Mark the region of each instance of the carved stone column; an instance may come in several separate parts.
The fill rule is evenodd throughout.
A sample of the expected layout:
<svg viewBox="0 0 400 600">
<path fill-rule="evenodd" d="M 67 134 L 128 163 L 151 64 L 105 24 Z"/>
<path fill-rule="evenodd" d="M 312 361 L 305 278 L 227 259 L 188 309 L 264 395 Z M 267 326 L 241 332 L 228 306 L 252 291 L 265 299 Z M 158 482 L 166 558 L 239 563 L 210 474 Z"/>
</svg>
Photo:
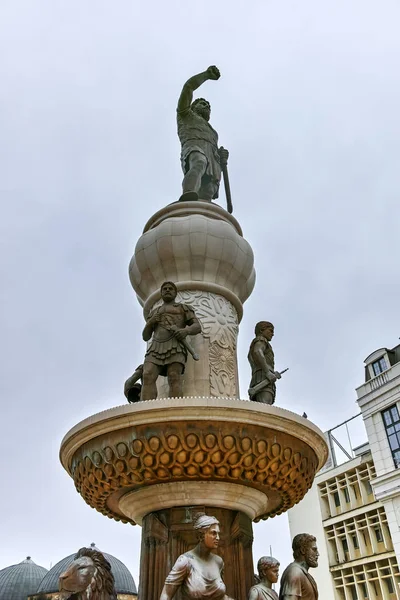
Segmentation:
<svg viewBox="0 0 400 600">
<path fill-rule="evenodd" d="M 132 285 L 143 305 L 145 316 L 160 303 L 160 287 L 164 281 L 169 280 L 175 283 L 179 291 L 177 301 L 192 305 L 202 325 L 202 334 L 193 337 L 191 341 L 201 359 L 197 363 L 189 357 L 186 366 L 184 378 L 184 396 L 217 397 L 239 397 L 238 373 L 236 349 L 239 322 L 242 316 L 244 302 L 253 290 L 255 279 L 252 249 L 243 237 L 239 222 L 217 205 L 204 202 L 183 202 L 169 205 L 154 215 L 145 226 L 143 234 L 136 245 L 135 252 L 130 264 L 130 277 Z M 158 378 L 158 397 L 168 397 L 168 386 L 165 378 Z"/>
<path fill-rule="evenodd" d="M 142 527 L 141 560 L 140 566 L 139 591 L 140 598 L 152 598 L 159 599 L 165 576 L 163 576 L 167 568 L 167 547 L 169 540 L 169 531 L 165 524 L 154 513 L 150 513 L 143 521 Z"/>
</svg>

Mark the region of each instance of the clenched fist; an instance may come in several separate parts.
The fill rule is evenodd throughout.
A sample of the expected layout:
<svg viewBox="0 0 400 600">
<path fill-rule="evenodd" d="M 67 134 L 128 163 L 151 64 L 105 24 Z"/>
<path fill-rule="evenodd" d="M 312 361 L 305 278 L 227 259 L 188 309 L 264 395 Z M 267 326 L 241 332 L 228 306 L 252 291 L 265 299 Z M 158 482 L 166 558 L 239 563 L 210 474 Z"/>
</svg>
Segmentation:
<svg viewBox="0 0 400 600">
<path fill-rule="evenodd" d="M 220 73 L 219 69 L 215 66 L 209 66 L 207 70 L 206 71 L 208 78 L 212 80 L 218 80 L 220 77 Z"/>
</svg>

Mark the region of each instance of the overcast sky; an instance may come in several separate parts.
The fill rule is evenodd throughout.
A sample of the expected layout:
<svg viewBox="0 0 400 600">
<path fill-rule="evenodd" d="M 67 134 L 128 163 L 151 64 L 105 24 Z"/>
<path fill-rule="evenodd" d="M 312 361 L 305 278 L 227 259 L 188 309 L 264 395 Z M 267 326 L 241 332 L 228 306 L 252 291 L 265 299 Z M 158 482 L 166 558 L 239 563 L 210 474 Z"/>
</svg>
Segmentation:
<svg viewBox="0 0 400 600">
<path fill-rule="evenodd" d="M 144 223 L 157 209 L 179 198 L 181 177 L 174 107 L 185 79 L 215 63 L 223 74 L 218 82 L 207 82 L 200 91 L 212 104 L 211 121 L 228 150 L 234 213 L 255 253 L 257 284 L 246 304 L 239 339 L 239 363 L 242 395 L 246 392 L 250 374 L 246 357 L 255 322 L 264 318 L 275 323 L 274 347 L 278 369 L 291 368 L 279 383 L 277 406 L 304 413 L 324 430 L 357 413 L 355 388 L 363 382 L 363 359 L 377 348 L 397 345 L 399 336 L 400 40 L 400 6 L 397 0 L 203 1 L 2 0 L 0 7 L 0 141 L 2 328 L 1 384 L 1 516 L 0 569 L 23 560 L 27 554 L 45 568 L 90 542 L 123 560 L 138 581 L 140 529 L 111 521 L 86 506 L 58 461 L 59 442 L 70 427 L 90 414 L 123 403 L 122 384 L 143 357 L 142 314 L 128 280 L 127 266 Z M 291 556 L 286 515 L 255 527 L 255 560 L 272 546 L 274 554 L 286 564 Z"/>
</svg>

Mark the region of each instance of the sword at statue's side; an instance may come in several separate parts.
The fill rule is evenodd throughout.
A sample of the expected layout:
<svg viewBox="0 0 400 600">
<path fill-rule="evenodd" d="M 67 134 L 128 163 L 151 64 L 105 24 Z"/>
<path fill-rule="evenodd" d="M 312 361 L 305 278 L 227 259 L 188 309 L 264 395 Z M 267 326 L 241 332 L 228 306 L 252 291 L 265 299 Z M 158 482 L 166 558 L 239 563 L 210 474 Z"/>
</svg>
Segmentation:
<svg viewBox="0 0 400 600">
<path fill-rule="evenodd" d="M 186 349 L 191 355 L 195 361 L 199 361 L 200 357 L 196 352 L 192 346 L 190 342 L 190 341 L 185 338 L 181 340 L 178 340 L 181 345 L 186 348 Z M 177 329 L 175 325 L 169 325 L 166 323 L 162 323 L 161 326 L 165 328 L 168 331 L 174 334 L 176 333 Z"/>
<path fill-rule="evenodd" d="M 272 382 L 268 379 L 264 379 L 264 380 L 254 386 L 249 388 L 248 393 L 251 400 L 257 393 L 261 391 L 271 383 Z M 288 368 L 287 368 L 282 371 L 278 373 L 281 375 L 288 371 L 290 369 Z"/>
<path fill-rule="evenodd" d="M 230 185 L 227 166 L 227 156 L 228 152 L 221 146 L 219 150 L 220 156 L 220 160 L 221 168 L 223 176 L 225 190 L 227 205 L 227 211 L 232 215 L 233 208 L 231 196 Z"/>
</svg>

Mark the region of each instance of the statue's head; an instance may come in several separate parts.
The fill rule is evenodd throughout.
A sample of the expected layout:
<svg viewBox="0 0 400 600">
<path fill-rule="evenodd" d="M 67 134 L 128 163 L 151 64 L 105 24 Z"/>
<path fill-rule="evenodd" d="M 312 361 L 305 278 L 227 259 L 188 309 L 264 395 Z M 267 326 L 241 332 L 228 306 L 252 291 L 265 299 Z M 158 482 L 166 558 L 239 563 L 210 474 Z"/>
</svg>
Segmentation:
<svg viewBox="0 0 400 600">
<path fill-rule="evenodd" d="M 316 538 L 309 534 L 304 533 L 296 535 L 293 539 L 292 546 L 294 559 L 299 562 L 305 562 L 310 567 L 314 568 L 318 566 L 318 560 L 319 554 L 316 542 Z"/>
<path fill-rule="evenodd" d="M 218 548 L 220 536 L 220 531 L 219 522 L 214 516 L 209 516 L 204 513 L 199 512 L 194 517 L 193 525 L 198 537 L 198 541 L 204 544 L 208 549 L 212 550 Z"/>
<path fill-rule="evenodd" d="M 261 335 L 267 339 L 268 341 L 272 341 L 271 340 L 274 335 L 274 326 L 271 322 L 261 321 L 256 324 L 255 329 L 255 335 L 257 336 Z"/>
<path fill-rule="evenodd" d="M 191 109 L 206 120 L 207 122 L 210 119 L 211 107 L 209 102 L 203 98 L 198 98 L 193 101 L 191 105 Z"/>
<path fill-rule="evenodd" d="M 172 282 L 167 281 L 162 284 L 160 291 L 161 293 L 161 298 L 166 302 L 174 302 L 172 301 L 176 298 L 178 291 L 176 285 Z"/>
<path fill-rule="evenodd" d="M 263 556 L 258 560 L 257 566 L 258 572 L 260 579 L 267 579 L 271 583 L 277 583 L 279 576 L 279 570 L 280 564 L 278 560 L 271 556 Z"/>
<path fill-rule="evenodd" d="M 68 569 L 59 576 L 59 589 L 63 600 L 70 598 L 75 600 L 116 600 L 115 583 L 110 564 L 102 553 L 92 548 L 81 548 L 76 555 L 74 560 Z"/>
</svg>

